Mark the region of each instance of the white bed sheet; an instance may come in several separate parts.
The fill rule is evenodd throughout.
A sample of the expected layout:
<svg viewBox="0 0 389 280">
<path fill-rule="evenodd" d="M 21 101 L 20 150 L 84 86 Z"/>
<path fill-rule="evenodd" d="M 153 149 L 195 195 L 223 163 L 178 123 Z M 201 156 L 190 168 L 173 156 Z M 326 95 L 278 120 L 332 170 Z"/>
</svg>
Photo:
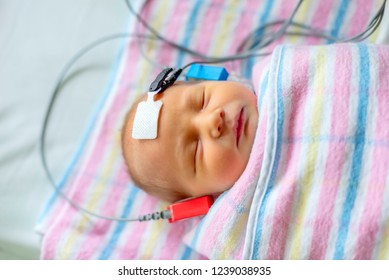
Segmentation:
<svg viewBox="0 0 389 280">
<path fill-rule="evenodd" d="M 39 155 L 38 142 L 44 114 L 55 82 L 62 68 L 71 56 L 81 48 L 100 37 L 114 33 L 121 33 L 125 31 L 129 15 L 128 10 L 123 0 L 69 0 L 65 1 L 55 0 L 2 0 L 0 4 L 0 142 L 0 259 L 39 259 L 40 237 L 34 230 L 37 219 L 47 198 L 53 191 L 44 175 Z M 55 111 L 47 141 L 50 165 L 58 177 L 68 162 L 78 142 L 95 102 L 102 93 L 109 77 L 110 67 L 120 44 L 119 40 L 108 44 L 93 52 L 80 62 L 79 66 L 92 65 L 90 70 L 72 80 L 63 92 Z"/>
</svg>

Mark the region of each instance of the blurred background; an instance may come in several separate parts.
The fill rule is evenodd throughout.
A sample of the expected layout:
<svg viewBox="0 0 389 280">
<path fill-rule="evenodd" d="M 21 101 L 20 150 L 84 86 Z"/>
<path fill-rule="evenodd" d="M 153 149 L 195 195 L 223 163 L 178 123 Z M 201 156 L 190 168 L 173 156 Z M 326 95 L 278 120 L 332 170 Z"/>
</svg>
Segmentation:
<svg viewBox="0 0 389 280">
<path fill-rule="evenodd" d="M 33 1 L 23 0 L 0 0 L 0 180 L 0 259 L 39 259 L 40 236 L 33 228 L 48 197 L 53 191 L 43 171 L 39 153 L 39 138 L 45 112 L 53 89 L 60 72 L 70 58 L 84 46 L 101 37 L 115 33 L 124 32 L 127 28 L 129 13 L 123 0 L 37 0 Z M 83 58 L 75 67 L 80 74 L 71 78 L 62 92 L 52 118 L 47 137 L 47 149 L 49 165 L 57 179 L 69 161 L 88 119 L 91 110 L 104 89 L 121 40 L 117 40 L 99 47 Z"/>
</svg>

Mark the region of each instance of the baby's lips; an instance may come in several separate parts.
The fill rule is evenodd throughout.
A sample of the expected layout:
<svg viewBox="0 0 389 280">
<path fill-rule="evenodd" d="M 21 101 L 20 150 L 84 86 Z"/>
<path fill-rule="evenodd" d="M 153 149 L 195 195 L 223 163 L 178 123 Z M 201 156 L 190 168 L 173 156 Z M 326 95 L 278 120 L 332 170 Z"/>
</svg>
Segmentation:
<svg viewBox="0 0 389 280">
<path fill-rule="evenodd" d="M 233 127 L 234 132 L 236 141 L 236 145 L 238 146 L 240 138 L 242 134 L 243 127 L 245 119 L 244 118 L 244 106 L 235 117 L 234 128 Z"/>
</svg>

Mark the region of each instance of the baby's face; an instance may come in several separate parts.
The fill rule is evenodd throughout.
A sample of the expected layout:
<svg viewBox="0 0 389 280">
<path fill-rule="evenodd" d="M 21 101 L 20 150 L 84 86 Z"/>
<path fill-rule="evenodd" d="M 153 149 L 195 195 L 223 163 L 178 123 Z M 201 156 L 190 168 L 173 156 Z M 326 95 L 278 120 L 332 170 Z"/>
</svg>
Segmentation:
<svg viewBox="0 0 389 280">
<path fill-rule="evenodd" d="M 136 140 L 145 160 L 150 160 L 147 166 L 163 177 L 166 182 L 171 182 L 168 187 L 190 196 L 197 196 L 222 192 L 230 188 L 243 172 L 247 164 L 252 146 L 257 125 L 258 113 L 255 95 L 246 87 L 237 83 L 229 82 L 204 82 L 200 83 L 177 83 L 155 97 L 155 100 L 161 99 L 163 104 L 160 114 L 157 140 Z M 127 131 L 125 137 L 131 137 L 131 132 Z M 126 158 L 132 155 L 124 152 Z"/>
</svg>

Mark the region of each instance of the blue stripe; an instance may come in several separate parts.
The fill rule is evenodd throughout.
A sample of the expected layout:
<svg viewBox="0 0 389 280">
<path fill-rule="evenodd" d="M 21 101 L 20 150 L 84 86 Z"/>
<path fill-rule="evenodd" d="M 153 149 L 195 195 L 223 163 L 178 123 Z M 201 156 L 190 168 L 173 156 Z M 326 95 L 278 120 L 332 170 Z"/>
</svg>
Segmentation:
<svg viewBox="0 0 389 280">
<path fill-rule="evenodd" d="M 258 108 L 262 108 L 263 109 L 262 105 L 263 101 L 264 95 L 268 87 L 268 85 L 269 71 L 268 71 L 265 76 L 261 84 L 260 89 L 258 104 Z"/>
<path fill-rule="evenodd" d="M 267 205 L 269 196 L 274 186 L 279 164 L 281 151 L 283 129 L 284 119 L 284 108 L 282 88 L 282 71 L 279 71 L 279 74 L 277 78 L 277 110 L 278 114 L 277 123 L 277 136 L 276 149 L 273 167 L 271 171 L 269 183 L 266 188 L 265 193 L 256 218 L 257 221 L 254 236 L 254 244 L 251 259 L 259 259 L 259 252 L 261 245 L 261 238 L 263 229 L 264 217 L 265 210 Z M 281 49 L 279 69 L 283 69 L 284 57 L 284 49 Z"/>
<path fill-rule="evenodd" d="M 344 255 L 344 249 L 348 233 L 351 215 L 357 194 L 363 160 L 363 155 L 365 143 L 366 124 L 367 118 L 366 118 L 368 106 L 368 97 L 370 78 L 370 66 L 368 54 L 368 50 L 366 45 L 361 44 L 358 45 L 360 56 L 360 65 L 359 82 L 358 97 L 359 101 L 358 105 L 357 122 L 357 126 L 355 134 L 355 146 L 353 155 L 348 187 L 345 200 L 343 206 L 339 229 L 336 244 L 334 259 L 342 259 Z"/>
<path fill-rule="evenodd" d="M 258 27 L 260 27 L 267 21 L 269 17 L 275 1 L 269 0 L 267 0 L 264 7 L 262 15 L 259 20 Z M 250 58 L 249 58 L 246 64 L 246 68 L 244 70 L 244 75 L 246 78 L 250 78 L 252 69 L 256 58 L 252 57 Z M 255 41 L 254 46 L 255 46 L 263 39 L 261 38 L 260 38 L 263 34 L 264 29 L 260 28 L 261 29 L 258 29 L 254 36 L 257 38 L 256 43 Z"/>
<path fill-rule="evenodd" d="M 80 143 L 71 160 L 57 184 L 56 187 L 58 190 L 62 190 L 70 176 L 75 166 L 79 160 L 85 149 L 87 140 L 89 140 L 91 133 L 95 126 L 96 121 L 100 114 L 113 87 L 114 82 L 119 69 L 120 64 L 125 48 L 125 44 L 127 40 L 124 38 L 119 49 L 119 51 L 115 59 L 108 83 L 103 92 L 102 96 L 98 102 L 94 111 L 86 128 L 86 130 L 81 139 Z M 37 223 L 41 223 L 48 213 L 52 207 L 56 200 L 58 196 L 57 192 L 53 192 L 46 204 L 37 221 Z"/>
<path fill-rule="evenodd" d="M 190 258 L 192 251 L 192 249 L 190 247 L 186 246 L 185 245 L 185 249 L 181 257 L 181 260 L 188 260 L 192 258 Z"/>
<path fill-rule="evenodd" d="M 121 234 L 124 229 L 126 224 L 128 223 L 125 222 L 117 222 L 116 228 L 115 228 L 110 240 L 109 241 L 106 245 L 101 254 L 99 258 L 100 259 L 108 259 L 111 255 L 116 246 L 117 242 L 119 239 Z M 129 195 L 129 197 L 125 206 L 122 213 L 121 217 L 126 218 L 128 217 L 134 203 L 136 197 L 139 191 L 139 189 L 133 186 Z"/>
<path fill-rule="evenodd" d="M 186 26 L 185 28 L 184 37 L 182 42 L 181 45 L 185 47 L 188 47 L 194 33 L 194 28 L 200 9 L 202 2 L 202 0 L 197 0 L 194 5 L 191 15 L 189 17 L 189 21 Z M 181 51 L 180 50 L 178 57 L 177 63 L 177 67 L 182 67 L 185 53 Z"/>
<path fill-rule="evenodd" d="M 335 19 L 334 24 L 331 30 L 331 36 L 336 37 L 338 37 L 340 29 L 344 21 L 345 15 L 347 11 L 347 9 L 349 5 L 349 0 L 342 0 L 338 9 L 337 15 L 336 15 Z M 327 42 L 333 42 L 331 40 Z"/>
</svg>

